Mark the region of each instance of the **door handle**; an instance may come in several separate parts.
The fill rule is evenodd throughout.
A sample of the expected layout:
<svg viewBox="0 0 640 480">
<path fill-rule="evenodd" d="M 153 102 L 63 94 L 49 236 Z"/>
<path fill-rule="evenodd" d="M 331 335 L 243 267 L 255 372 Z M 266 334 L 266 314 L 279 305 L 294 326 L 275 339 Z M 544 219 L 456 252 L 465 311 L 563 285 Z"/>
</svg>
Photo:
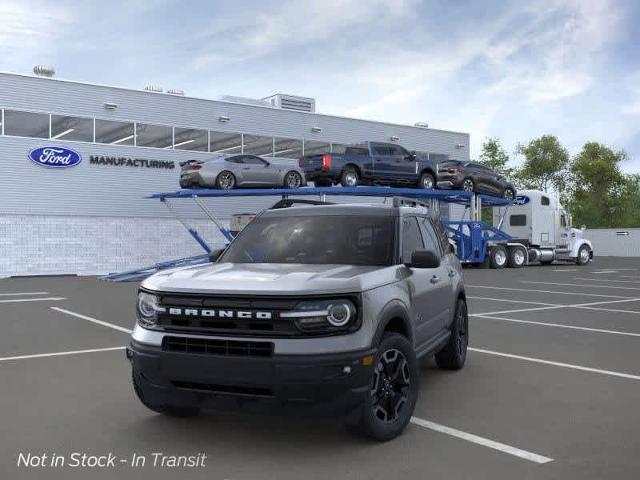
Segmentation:
<svg viewBox="0 0 640 480">
<path fill-rule="evenodd" d="M 438 283 L 440 279 L 439 278 L 437 275 L 433 275 L 430 280 L 430 283 L 434 284 Z"/>
</svg>

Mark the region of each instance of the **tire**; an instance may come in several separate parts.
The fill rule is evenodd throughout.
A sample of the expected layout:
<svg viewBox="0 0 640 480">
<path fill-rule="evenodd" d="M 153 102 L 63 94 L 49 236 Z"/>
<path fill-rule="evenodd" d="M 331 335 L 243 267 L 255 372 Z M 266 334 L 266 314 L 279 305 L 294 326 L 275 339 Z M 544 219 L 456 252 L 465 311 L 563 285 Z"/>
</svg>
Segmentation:
<svg viewBox="0 0 640 480">
<path fill-rule="evenodd" d="M 359 182 L 359 175 L 356 169 L 352 167 L 348 166 L 342 171 L 340 182 L 343 187 L 356 187 Z"/>
<path fill-rule="evenodd" d="M 509 200 L 514 200 L 515 198 L 515 194 L 514 190 L 510 187 L 506 187 L 503 193 L 503 198 Z"/>
<path fill-rule="evenodd" d="M 182 407 L 170 405 L 164 405 L 156 404 L 145 398 L 137 382 L 135 374 L 132 370 L 132 381 L 134 392 L 143 405 L 155 412 L 164 415 L 174 417 L 189 417 L 198 415 L 200 413 L 200 409 L 191 407 Z"/>
<path fill-rule="evenodd" d="M 434 175 L 428 172 L 424 172 L 421 176 L 418 184 L 418 188 L 423 189 L 434 189 L 436 188 L 436 184 L 435 180 Z"/>
<path fill-rule="evenodd" d="M 505 267 L 507 263 L 507 252 L 504 246 L 500 245 L 496 245 L 491 248 L 489 255 L 490 268 L 495 269 L 501 269 Z"/>
<path fill-rule="evenodd" d="M 451 327 L 451 335 L 449 341 L 435 356 L 436 363 L 440 369 L 454 370 L 459 370 L 465 365 L 468 343 L 468 311 L 465 299 L 460 298 L 457 303 L 455 315 Z"/>
<path fill-rule="evenodd" d="M 578 254 L 576 258 L 576 264 L 582 266 L 586 265 L 589 263 L 591 255 L 591 249 L 585 244 L 584 244 L 578 249 Z"/>
<path fill-rule="evenodd" d="M 332 184 L 331 180 L 325 179 L 318 179 L 314 181 L 315 188 L 316 187 L 330 187 L 333 185 Z"/>
<path fill-rule="evenodd" d="M 527 258 L 527 254 L 526 250 L 522 247 L 508 247 L 508 266 L 511 268 L 521 268 L 526 265 Z"/>
<path fill-rule="evenodd" d="M 236 179 L 234 175 L 230 172 L 225 170 L 221 172 L 217 175 L 215 184 L 217 189 L 228 190 L 233 189 L 236 185 Z"/>
<path fill-rule="evenodd" d="M 414 411 L 419 389 L 417 360 L 412 345 L 405 336 L 395 333 L 387 333 L 383 337 L 375 357 L 371 378 L 370 389 L 366 393 L 358 423 L 349 426 L 350 430 L 378 441 L 388 441 L 400 435 L 409 422 Z M 393 408 L 393 414 L 386 413 Z"/>
<path fill-rule="evenodd" d="M 295 189 L 302 187 L 302 176 L 298 172 L 294 171 L 288 171 L 284 178 L 284 188 Z"/>
<path fill-rule="evenodd" d="M 470 178 L 465 178 L 462 183 L 461 188 L 463 191 L 470 192 L 475 192 L 475 185 L 474 181 Z"/>
</svg>

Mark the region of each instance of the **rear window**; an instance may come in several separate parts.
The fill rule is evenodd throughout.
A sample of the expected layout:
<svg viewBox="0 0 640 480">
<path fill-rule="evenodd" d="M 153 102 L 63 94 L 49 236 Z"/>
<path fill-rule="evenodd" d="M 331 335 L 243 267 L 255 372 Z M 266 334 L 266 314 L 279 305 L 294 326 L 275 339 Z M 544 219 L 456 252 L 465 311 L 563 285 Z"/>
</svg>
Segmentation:
<svg viewBox="0 0 640 480">
<path fill-rule="evenodd" d="M 369 155 L 369 151 L 367 146 L 364 146 L 359 145 L 355 146 L 350 146 L 346 148 L 345 155 Z"/>
<path fill-rule="evenodd" d="M 514 215 L 510 215 L 510 226 L 526 226 L 527 222 L 527 218 L 525 214 L 518 214 Z"/>
</svg>

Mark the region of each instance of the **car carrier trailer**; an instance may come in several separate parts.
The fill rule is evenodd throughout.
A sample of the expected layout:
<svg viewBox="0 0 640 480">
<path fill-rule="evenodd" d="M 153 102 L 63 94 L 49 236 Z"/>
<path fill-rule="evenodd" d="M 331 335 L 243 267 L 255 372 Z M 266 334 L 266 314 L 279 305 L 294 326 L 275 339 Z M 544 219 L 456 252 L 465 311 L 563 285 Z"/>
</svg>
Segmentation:
<svg viewBox="0 0 640 480">
<path fill-rule="evenodd" d="M 454 243 L 456 253 L 462 264 L 478 265 L 489 264 L 496 268 L 501 268 L 509 264 L 507 257 L 503 263 L 500 252 L 508 252 L 511 237 L 498 226 L 489 225 L 481 220 L 481 208 L 493 208 L 500 207 L 503 219 L 513 201 L 502 198 L 462 191 L 436 190 L 371 186 L 360 187 L 332 187 L 288 189 L 239 189 L 235 190 L 193 189 L 151 194 L 147 198 L 161 201 L 172 215 L 182 224 L 204 251 L 203 255 L 164 262 L 143 268 L 106 275 L 103 279 L 113 281 L 128 281 L 139 280 L 151 274 L 164 269 L 208 262 L 208 255 L 213 249 L 198 232 L 183 219 L 172 206 L 172 202 L 187 199 L 192 200 L 200 209 L 217 227 L 227 242 L 233 240 L 233 234 L 205 202 L 207 198 L 227 198 L 257 196 L 272 197 L 282 197 L 277 208 L 282 208 L 284 201 L 302 197 L 317 197 L 319 202 L 325 202 L 328 196 L 370 197 L 391 199 L 399 205 L 403 202 L 412 202 L 425 206 L 432 215 L 439 215 L 440 203 L 463 205 L 470 219 L 448 220 L 443 221 Z"/>
</svg>

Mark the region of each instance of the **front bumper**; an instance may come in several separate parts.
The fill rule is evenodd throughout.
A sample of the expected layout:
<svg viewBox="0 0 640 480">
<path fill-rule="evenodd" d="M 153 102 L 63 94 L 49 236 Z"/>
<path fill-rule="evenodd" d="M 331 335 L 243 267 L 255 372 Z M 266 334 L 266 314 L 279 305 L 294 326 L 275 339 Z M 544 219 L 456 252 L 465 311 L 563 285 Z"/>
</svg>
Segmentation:
<svg viewBox="0 0 640 480">
<path fill-rule="evenodd" d="M 357 414 L 364 397 L 368 391 L 373 365 L 363 365 L 363 358 L 376 354 L 374 349 L 346 353 L 313 355 L 274 355 L 270 357 L 238 357 L 163 351 L 161 347 L 140 344 L 133 339 L 127 350 L 127 356 L 131 361 L 134 375 L 144 398 L 156 404 L 169 405 L 228 411 L 240 410 L 245 412 L 258 413 L 345 417 Z"/>
<path fill-rule="evenodd" d="M 460 189 L 462 185 L 462 180 L 463 180 L 462 176 L 458 175 L 439 175 L 437 181 L 437 189 Z"/>
</svg>

